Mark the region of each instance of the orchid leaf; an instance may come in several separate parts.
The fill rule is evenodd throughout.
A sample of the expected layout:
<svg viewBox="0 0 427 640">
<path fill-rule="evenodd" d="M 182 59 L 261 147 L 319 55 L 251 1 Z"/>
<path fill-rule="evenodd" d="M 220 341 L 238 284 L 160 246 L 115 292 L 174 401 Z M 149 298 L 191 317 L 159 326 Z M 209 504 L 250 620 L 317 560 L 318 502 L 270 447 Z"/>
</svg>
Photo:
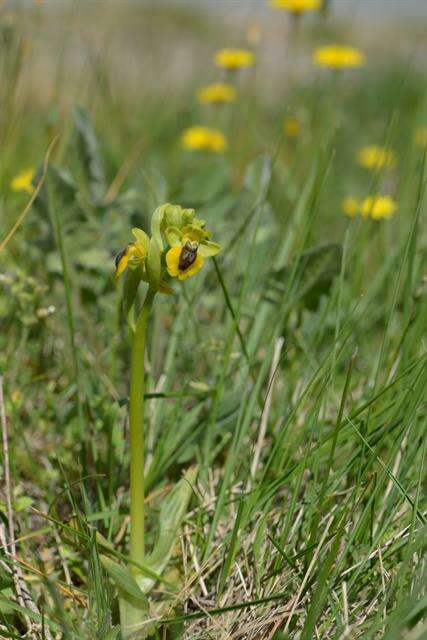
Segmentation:
<svg viewBox="0 0 427 640">
<path fill-rule="evenodd" d="M 182 522 L 186 514 L 198 472 L 197 467 L 192 467 L 185 472 L 182 479 L 177 483 L 169 494 L 163 501 L 160 509 L 157 541 L 150 555 L 146 557 L 146 565 L 153 571 L 158 574 L 162 573 L 167 565 L 171 556 Z M 139 586 L 144 593 L 148 593 L 156 583 L 152 578 L 141 575 L 136 578 Z"/>
</svg>

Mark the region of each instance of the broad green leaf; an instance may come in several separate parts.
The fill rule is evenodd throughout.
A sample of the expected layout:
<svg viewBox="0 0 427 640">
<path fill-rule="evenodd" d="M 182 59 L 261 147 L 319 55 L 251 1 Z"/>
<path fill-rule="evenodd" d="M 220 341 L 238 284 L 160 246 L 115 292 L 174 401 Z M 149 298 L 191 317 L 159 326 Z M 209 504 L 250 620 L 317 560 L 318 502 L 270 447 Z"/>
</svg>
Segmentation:
<svg viewBox="0 0 427 640">
<path fill-rule="evenodd" d="M 142 610 L 143 611 L 148 611 L 148 602 L 147 598 L 141 590 L 129 569 L 124 567 L 107 556 L 100 555 L 101 564 L 115 584 L 119 592 L 121 597 L 130 602 L 133 606 Z"/>
<path fill-rule="evenodd" d="M 185 472 L 183 478 L 177 483 L 169 494 L 162 502 L 159 516 L 158 535 L 157 542 L 150 555 L 147 556 L 145 564 L 151 569 L 160 575 L 163 572 L 169 561 L 183 520 L 186 514 L 196 478 L 198 473 L 197 467 L 192 467 Z M 141 575 L 136 578 L 139 586 L 144 593 L 148 593 L 156 582 L 152 579 Z"/>
<path fill-rule="evenodd" d="M 101 198 L 105 195 L 106 187 L 106 181 L 103 160 L 100 149 L 100 145 L 93 126 L 89 112 L 83 106 L 75 105 L 73 112 L 73 118 L 79 144 L 78 146 L 86 176 L 91 192 L 95 199 Z"/>
</svg>

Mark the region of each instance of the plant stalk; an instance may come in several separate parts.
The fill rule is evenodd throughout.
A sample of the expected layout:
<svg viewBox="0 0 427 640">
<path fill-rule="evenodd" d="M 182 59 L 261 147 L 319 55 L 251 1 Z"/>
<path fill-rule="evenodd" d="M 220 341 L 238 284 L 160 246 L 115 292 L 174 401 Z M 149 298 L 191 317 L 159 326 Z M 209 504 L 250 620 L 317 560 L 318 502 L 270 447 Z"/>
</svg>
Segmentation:
<svg viewBox="0 0 427 640">
<path fill-rule="evenodd" d="M 146 338 L 146 330 L 155 292 L 149 288 L 136 324 L 132 340 L 131 359 L 130 406 L 129 410 L 130 432 L 130 559 L 140 564 L 144 561 L 145 544 L 144 539 L 144 464 L 145 460 L 144 449 L 144 407 L 145 373 L 144 361 Z M 138 569 L 133 567 L 133 572 L 138 574 Z"/>
</svg>

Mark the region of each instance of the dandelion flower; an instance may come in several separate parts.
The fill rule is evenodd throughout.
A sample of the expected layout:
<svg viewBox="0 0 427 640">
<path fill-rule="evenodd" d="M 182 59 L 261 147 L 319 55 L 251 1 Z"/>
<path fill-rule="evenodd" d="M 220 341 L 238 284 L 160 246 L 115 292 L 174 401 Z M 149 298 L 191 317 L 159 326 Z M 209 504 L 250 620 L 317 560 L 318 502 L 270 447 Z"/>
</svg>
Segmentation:
<svg viewBox="0 0 427 640">
<path fill-rule="evenodd" d="M 181 140 L 183 147 L 187 150 L 204 150 L 216 153 L 221 153 L 227 149 L 227 140 L 224 134 L 219 130 L 202 126 L 193 126 L 188 128 L 183 132 Z"/>
<path fill-rule="evenodd" d="M 286 10 L 294 14 L 298 15 L 304 12 L 310 11 L 314 11 L 320 9 L 322 5 L 322 0 L 270 0 L 270 4 L 273 8 L 278 9 Z"/>
<path fill-rule="evenodd" d="M 244 49 L 224 48 L 216 53 L 214 59 L 216 66 L 226 69 L 232 70 L 240 68 L 245 68 L 253 66 L 254 62 L 254 56 L 251 51 Z"/>
<path fill-rule="evenodd" d="M 414 141 L 416 145 L 423 147 L 427 147 L 427 126 L 426 126 L 418 128 L 415 132 L 414 137 Z"/>
<path fill-rule="evenodd" d="M 23 171 L 14 177 L 10 185 L 12 190 L 18 192 L 25 192 L 31 195 L 34 191 L 33 181 L 35 174 L 34 169 L 28 169 Z"/>
<path fill-rule="evenodd" d="M 370 145 L 360 149 L 357 155 L 357 160 L 360 165 L 368 169 L 378 171 L 393 166 L 395 162 L 395 153 L 390 149 L 385 147 Z"/>
<path fill-rule="evenodd" d="M 236 96 L 236 90 L 232 85 L 218 82 L 201 88 L 197 93 L 198 101 L 202 104 L 207 104 L 211 103 L 215 104 L 232 102 Z"/>
<path fill-rule="evenodd" d="M 347 216 L 352 217 L 356 216 L 359 213 L 360 209 L 360 204 L 358 200 L 356 198 L 352 197 L 348 197 L 343 201 L 342 206 L 344 212 Z"/>
<path fill-rule="evenodd" d="M 313 57 L 313 62 L 318 66 L 336 69 L 351 68 L 361 67 L 364 63 L 364 56 L 358 49 L 346 46 L 338 45 L 330 45 L 317 48 L 314 52 Z"/>
<path fill-rule="evenodd" d="M 300 122 L 296 119 L 286 119 L 284 122 L 283 127 L 284 135 L 290 138 L 296 137 L 299 135 L 300 131 Z"/>
<path fill-rule="evenodd" d="M 388 219 L 393 216 L 397 208 L 395 201 L 390 196 L 370 196 L 365 198 L 360 207 L 360 212 L 363 217 L 370 217 L 375 220 L 382 219 Z"/>
</svg>

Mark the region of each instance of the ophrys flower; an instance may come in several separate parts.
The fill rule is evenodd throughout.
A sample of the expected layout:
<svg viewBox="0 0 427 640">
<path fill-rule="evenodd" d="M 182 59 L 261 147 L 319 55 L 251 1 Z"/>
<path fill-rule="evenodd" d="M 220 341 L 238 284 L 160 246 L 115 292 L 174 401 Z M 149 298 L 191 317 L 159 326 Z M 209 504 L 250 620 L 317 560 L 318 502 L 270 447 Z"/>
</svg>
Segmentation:
<svg viewBox="0 0 427 640">
<path fill-rule="evenodd" d="M 220 250 L 220 246 L 216 243 L 209 241 L 209 232 L 194 225 L 189 225 L 180 230 L 175 227 L 169 227 L 166 231 L 167 240 L 171 248 L 166 252 L 166 259 L 167 271 L 171 277 L 177 277 L 182 281 L 196 274 L 202 267 L 206 258 L 215 256 Z"/>
</svg>

